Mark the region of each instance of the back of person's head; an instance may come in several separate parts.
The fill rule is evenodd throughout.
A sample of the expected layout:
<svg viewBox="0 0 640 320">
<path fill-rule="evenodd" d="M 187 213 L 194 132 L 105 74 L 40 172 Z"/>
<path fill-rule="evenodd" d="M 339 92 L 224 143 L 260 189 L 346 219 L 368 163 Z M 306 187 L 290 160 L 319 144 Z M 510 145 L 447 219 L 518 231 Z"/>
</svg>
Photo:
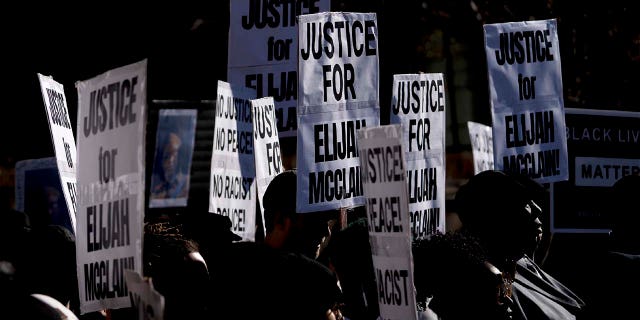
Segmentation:
<svg viewBox="0 0 640 320">
<path fill-rule="evenodd" d="M 165 319 L 199 319 L 205 317 L 207 310 L 209 277 L 206 264 L 199 254 L 198 247 L 196 242 L 183 236 L 180 228 L 153 226 L 148 225 L 145 229 L 144 245 L 145 275 L 151 277 L 155 289 L 165 297 Z"/>
<path fill-rule="evenodd" d="M 414 240 L 412 246 L 414 266 L 414 282 L 416 289 L 416 296 L 419 307 L 430 297 L 429 307 L 444 319 L 510 319 L 511 313 L 510 289 L 503 280 L 501 272 L 494 266 L 490 264 L 483 248 L 476 239 L 463 233 L 456 232 L 447 234 L 438 233 Z"/>
<path fill-rule="evenodd" d="M 617 244 L 637 251 L 640 250 L 640 233 L 638 229 L 640 225 L 640 215 L 637 208 L 640 204 L 640 175 L 627 175 L 619 179 L 613 186 L 612 191 L 612 195 L 610 203 L 611 213 L 611 225 L 614 239 L 618 242 Z"/>
<path fill-rule="evenodd" d="M 229 217 L 214 213 L 206 212 L 195 212 L 185 218 L 184 225 L 184 236 L 195 241 L 198 245 L 200 251 L 204 257 L 209 267 L 213 267 L 216 262 L 216 255 L 224 255 L 234 241 L 238 241 L 242 239 L 239 235 L 235 234 L 232 230 L 232 223 Z"/>
<path fill-rule="evenodd" d="M 339 217 L 339 210 L 331 210 L 303 213 L 297 213 L 296 208 L 297 180 L 296 170 L 292 169 L 281 172 L 270 182 L 263 197 L 264 216 L 266 231 L 265 243 L 270 246 L 303 254 L 311 258 L 316 258 L 320 255 L 321 245 L 330 234 L 328 222 Z"/>
<path fill-rule="evenodd" d="M 276 224 L 282 224 L 287 217 L 293 218 L 297 217 L 296 208 L 297 180 L 297 173 L 295 168 L 290 170 L 286 170 L 275 176 L 266 189 L 262 200 L 264 211 L 265 228 L 267 233 L 272 232 Z"/>
<path fill-rule="evenodd" d="M 329 260 L 337 275 L 343 292 L 344 300 L 343 314 L 352 319 L 375 319 L 379 316 L 378 294 L 369 238 L 368 226 L 366 218 L 360 218 L 348 224 L 346 228 L 332 234 L 326 250 L 329 256 Z"/>
<path fill-rule="evenodd" d="M 517 179 L 503 172 L 494 170 L 488 170 L 477 174 L 470 178 L 468 182 L 460 187 L 456 194 L 455 198 L 457 213 L 462 223 L 463 230 L 478 238 L 482 244 L 486 246 L 489 255 L 494 259 L 503 260 L 517 260 L 535 247 L 540 239 L 541 225 L 539 218 L 542 210 L 534 200 L 537 195 L 532 194 L 531 190 Z"/>
<path fill-rule="evenodd" d="M 47 295 L 56 299 L 64 305 L 77 299 L 77 280 L 75 246 L 75 237 L 72 232 L 65 227 L 57 225 L 50 225 L 44 228 L 34 230 L 33 237 L 32 265 L 28 268 L 31 287 L 30 289 L 32 293 L 38 293 Z"/>
<path fill-rule="evenodd" d="M 0 212 L 0 260 L 5 260 L 11 262 L 15 268 L 19 268 L 23 260 L 25 253 L 28 252 L 31 230 L 31 226 L 29 217 L 26 213 L 12 209 L 7 209 Z"/>
</svg>

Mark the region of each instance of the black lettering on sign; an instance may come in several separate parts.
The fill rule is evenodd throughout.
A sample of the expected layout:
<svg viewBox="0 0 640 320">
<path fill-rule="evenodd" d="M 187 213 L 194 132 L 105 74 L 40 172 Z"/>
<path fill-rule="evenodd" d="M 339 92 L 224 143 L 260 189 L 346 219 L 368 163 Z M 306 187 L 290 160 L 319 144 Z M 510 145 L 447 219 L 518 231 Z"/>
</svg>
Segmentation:
<svg viewBox="0 0 640 320">
<path fill-rule="evenodd" d="M 495 51 L 496 62 L 500 65 L 508 64 L 508 65 L 539 62 L 549 61 L 553 61 L 554 57 L 552 53 L 552 44 L 549 38 L 551 30 L 545 29 L 543 30 L 536 30 L 509 32 L 500 33 L 500 48 Z"/>
<path fill-rule="evenodd" d="M 592 164 L 582 164 L 580 172 L 582 179 L 604 179 L 611 180 L 609 179 L 617 180 L 627 175 L 636 175 L 640 174 L 640 166 L 630 165 L 612 165 L 606 164 L 602 165 L 598 164 L 590 165 Z"/>
<path fill-rule="evenodd" d="M 246 154 L 253 154 L 253 138 L 251 132 L 240 130 L 231 129 L 227 129 L 227 146 L 228 150 L 235 153 Z"/>
<path fill-rule="evenodd" d="M 303 60 L 308 60 L 312 57 L 313 59 L 317 60 L 325 56 L 331 59 L 337 53 L 337 58 L 350 57 L 354 56 L 359 57 L 363 55 L 368 56 L 376 55 L 375 34 L 376 24 L 374 20 L 369 20 L 361 21 L 357 20 L 352 22 L 348 21 L 342 21 L 312 22 L 306 23 L 300 33 L 306 33 L 306 42 L 301 50 L 300 55 Z M 343 42 L 346 42 L 346 48 L 343 47 Z"/>
<path fill-rule="evenodd" d="M 364 161 L 365 181 L 372 183 L 383 183 L 391 181 L 404 181 L 403 170 L 402 151 L 400 145 L 392 146 L 380 147 L 368 149 L 366 152 L 367 161 Z"/>
<path fill-rule="evenodd" d="M 329 88 L 331 88 L 335 101 L 350 100 L 356 100 L 356 95 L 354 86 L 355 74 L 354 66 L 348 62 L 342 66 L 341 64 L 327 65 L 322 65 L 323 75 L 323 82 L 324 102 L 327 102 Z"/>
<path fill-rule="evenodd" d="M 519 100 L 526 100 L 535 99 L 535 86 L 536 76 L 525 77 L 521 74 L 518 75 L 519 95 Z"/>
<path fill-rule="evenodd" d="M 397 103 L 392 104 L 391 109 L 394 115 L 411 113 L 418 114 L 428 112 L 440 112 L 444 111 L 444 94 L 443 79 L 436 80 L 415 80 L 399 81 L 397 85 Z"/>
<path fill-rule="evenodd" d="M 64 95 L 50 88 L 46 88 L 49 104 L 49 113 L 51 117 L 53 124 L 64 127 L 64 128 L 71 129 L 71 126 L 69 122 L 69 118 L 66 107 L 65 102 Z"/>
<path fill-rule="evenodd" d="M 272 96 L 275 102 L 279 102 L 297 100 L 297 71 L 283 71 L 279 73 L 274 73 L 260 74 L 262 73 L 254 74 L 249 74 L 245 76 L 245 86 L 256 90 L 257 97 L 261 97 Z"/>
<path fill-rule="evenodd" d="M 272 36 L 267 40 L 268 50 L 268 61 L 273 61 L 274 59 L 278 61 L 285 60 L 289 60 L 290 56 L 290 50 L 292 42 L 292 39 L 276 39 Z"/>
<path fill-rule="evenodd" d="M 506 134 L 505 136 L 507 148 L 520 147 L 530 145 L 555 142 L 555 130 L 553 115 L 553 111 L 539 111 L 530 113 L 527 122 L 527 114 L 522 114 L 506 115 L 505 120 Z"/>
<path fill-rule="evenodd" d="M 366 127 L 366 119 L 357 119 L 355 120 L 349 120 L 338 123 L 332 123 L 318 124 L 314 125 L 315 157 L 315 163 L 341 160 L 358 156 L 358 152 L 356 140 L 356 132 L 361 128 Z"/>
<path fill-rule="evenodd" d="M 225 149 L 226 142 L 225 137 L 225 128 L 220 127 L 222 128 L 217 128 L 215 129 L 215 133 L 214 150 L 224 151 Z"/>
<path fill-rule="evenodd" d="M 408 270 L 389 270 L 376 268 L 376 278 L 378 286 L 379 297 L 379 302 L 384 305 L 405 306 L 409 306 L 409 299 L 408 295 L 411 285 L 407 279 L 409 274 Z"/>
<path fill-rule="evenodd" d="M 424 209 L 410 212 L 410 216 L 412 239 L 416 239 L 422 237 L 433 234 L 436 232 L 440 222 L 440 208 L 427 208 L 429 209 Z"/>
<path fill-rule="evenodd" d="M 506 172 L 525 175 L 533 179 L 543 177 L 555 176 L 560 174 L 560 149 L 551 149 L 542 151 L 506 156 L 503 157 L 503 170 Z"/>
<path fill-rule="evenodd" d="M 309 173 L 309 204 L 312 204 L 337 200 L 346 199 L 363 195 L 363 192 L 360 173 L 360 166 L 354 167 L 340 168 L 336 170 L 329 170 Z"/>
<path fill-rule="evenodd" d="M 244 232 L 246 228 L 246 213 L 245 209 L 241 208 L 217 208 L 215 213 L 225 216 L 229 217 L 232 223 L 232 232 Z"/>
<path fill-rule="evenodd" d="M 431 127 L 429 118 L 422 119 L 409 119 L 409 152 L 413 151 L 413 145 L 415 144 L 417 147 L 417 151 L 431 150 L 430 145 L 430 131 Z"/>
<path fill-rule="evenodd" d="M 493 143 L 492 134 L 483 130 L 481 133 L 477 133 L 472 137 L 473 141 L 474 150 L 483 153 L 493 154 Z"/>
<path fill-rule="evenodd" d="M 247 123 L 252 123 L 251 109 L 251 105 L 250 100 L 236 97 L 226 96 L 219 94 L 216 107 L 216 117 L 221 118 L 236 120 Z"/>
<path fill-rule="evenodd" d="M 130 241 L 129 198 L 109 202 L 105 204 L 101 203 L 100 204 L 87 207 L 86 215 L 87 227 L 86 225 L 87 235 L 87 248 L 88 252 L 130 245 Z"/>
<path fill-rule="evenodd" d="M 128 291 L 123 270 L 135 270 L 135 262 L 134 257 L 124 257 L 111 260 L 104 260 L 92 262 L 83 265 L 83 270 L 85 282 L 85 290 L 84 301 L 88 301 L 101 300 L 109 298 L 118 298 L 128 296 Z"/>
<path fill-rule="evenodd" d="M 254 120 L 253 118 L 254 130 L 254 139 L 264 139 L 267 137 L 273 137 L 273 125 L 272 121 L 275 117 L 275 107 L 272 103 L 264 106 L 256 106 L 253 108 Z"/>
<path fill-rule="evenodd" d="M 249 0 L 249 11 L 248 15 L 242 16 L 242 27 L 247 30 L 254 28 L 261 29 L 267 27 L 271 28 L 286 27 L 296 26 L 296 15 L 315 13 L 319 12 L 319 8 L 317 4 L 318 0 L 290 0 L 286 1 L 276 0 Z"/>
<path fill-rule="evenodd" d="M 73 215 L 75 216 L 77 211 L 76 206 L 77 193 L 76 188 L 76 184 L 71 182 L 67 182 L 66 184 L 68 189 L 71 200 L 72 205 Z"/>
<path fill-rule="evenodd" d="M 433 200 L 437 200 L 437 168 L 421 168 L 423 169 L 409 170 L 407 172 L 409 199 L 409 203 L 419 203 Z"/>
<path fill-rule="evenodd" d="M 224 191 L 224 197 L 228 199 L 234 199 L 251 200 L 251 194 L 250 189 L 253 182 L 253 178 L 234 176 L 236 177 L 225 176 Z"/>
<path fill-rule="evenodd" d="M 279 143 L 277 140 L 272 143 L 266 143 L 266 151 L 268 163 L 268 170 L 269 168 L 268 174 L 269 176 L 278 174 L 282 171 L 281 160 L 281 155 Z"/>
<path fill-rule="evenodd" d="M 71 149 L 70 145 L 64 140 L 64 136 L 62 139 L 62 140 L 65 153 L 65 157 L 69 168 L 73 168 L 74 166 L 74 160 L 72 157 L 71 152 L 70 148 Z"/>
<path fill-rule="evenodd" d="M 105 150 L 104 153 L 102 147 L 100 147 L 99 152 L 98 160 L 99 164 L 98 169 L 98 175 L 100 184 L 104 183 L 108 183 L 111 181 L 115 181 L 115 160 L 117 153 L 117 149 Z"/>
<path fill-rule="evenodd" d="M 402 219 L 403 213 L 401 209 L 401 204 L 400 197 L 385 197 L 383 198 L 367 198 L 367 211 L 369 218 L 369 231 L 372 232 L 399 233 L 403 232 Z"/>
<path fill-rule="evenodd" d="M 137 76 L 130 79 L 126 79 L 121 82 L 112 83 L 90 93 L 90 103 L 88 115 L 83 118 L 83 132 L 85 137 L 116 128 L 132 124 L 136 122 L 136 114 L 134 113 L 133 106 L 136 101 L 136 96 L 135 92 L 137 83 Z"/>
<path fill-rule="evenodd" d="M 284 108 L 276 108 L 277 127 L 279 133 L 292 130 L 297 130 L 297 121 L 296 106 L 286 107 L 286 114 Z"/>
</svg>

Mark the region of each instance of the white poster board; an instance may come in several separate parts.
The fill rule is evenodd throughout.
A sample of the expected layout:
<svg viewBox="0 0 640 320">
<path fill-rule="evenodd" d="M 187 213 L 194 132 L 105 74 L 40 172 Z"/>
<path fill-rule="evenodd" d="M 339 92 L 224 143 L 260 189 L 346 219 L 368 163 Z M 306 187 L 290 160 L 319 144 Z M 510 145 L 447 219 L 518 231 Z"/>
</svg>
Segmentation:
<svg viewBox="0 0 640 320">
<path fill-rule="evenodd" d="M 483 171 L 490 170 L 494 170 L 493 145 L 492 130 L 491 126 L 486 125 L 472 121 L 468 121 L 469 138 L 471 143 L 474 168 L 474 174 L 477 174 Z"/>
<path fill-rule="evenodd" d="M 240 236 L 246 241 L 254 241 L 256 225 L 256 201 L 253 126 L 251 100 L 255 98 L 255 90 L 240 86 L 236 86 L 222 81 L 218 81 L 215 120 L 215 126 L 211 166 L 209 206 L 209 212 L 228 216 L 232 223 L 232 231 Z"/>
<path fill-rule="evenodd" d="M 495 169 L 502 171 L 525 175 L 541 183 L 553 182 L 567 180 L 569 177 L 560 55 L 556 19 L 490 24 L 484 25 L 485 45 L 488 66 L 489 84 L 492 111 Z"/>
<path fill-rule="evenodd" d="M 269 184 L 277 174 L 281 173 L 284 169 L 282 163 L 278 133 L 276 125 L 275 106 L 272 96 L 251 100 L 253 117 L 254 149 L 256 176 L 256 184 L 259 202 L 264 226 L 264 216 L 263 197 Z"/>
<path fill-rule="evenodd" d="M 137 311 L 137 320 L 164 320 L 165 301 L 164 297 L 160 293 L 156 291 L 150 278 L 143 278 L 136 272 L 129 270 L 125 270 L 126 283 L 130 293 L 131 304 Z"/>
<path fill-rule="evenodd" d="M 355 13 L 333 12 L 304 15 L 299 16 L 299 80 L 297 157 L 298 171 L 297 179 L 298 191 L 296 198 L 297 212 L 310 212 L 364 205 L 356 138 L 358 129 L 379 124 L 379 72 L 377 20 L 375 13 Z M 350 37 L 342 36 L 342 32 L 348 32 Z"/>
<path fill-rule="evenodd" d="M 408 218 L 409 209 L 403 141 L 403 130 L 399 124 L 388 125 L 358 130 L 358 140 L 368 224 L 374 269 L 379 290 L 378 299 L 381 319 L 417 319 L 417 313 L 413 277 L 410 222 Z"/>
<path fill-rule="evenodd" d="M 402 139 L 405 152 L 409 198 L 409 213 L 411 224 L 412 239 L 423 237 L 438 231 L 445 232 L 445 211 L 446 142 L 445 138 L 446 126 L 446 107 L 444 81 L 444 77 L 442 73 L 396 74 L 393 78 L 390 124 L 400 124 L 403 131 Z"/>
<path fill-rule="evenodd" d="M 309 14 L 329 11 L 330 5 L 330 0 L 266 2 L 251 0 L 230 0 L 230 12 L 227 81 L 232 84 L 255 89 L 258 98 L 270 96 L 274 98 L 277 120 L 276 124 L 280 137 L 295 137 L 297 128 L 296 110 L 298 95 L 297 55 L 298 41 L 297 16 L 303 14 Z"/>
<path fill-rule="evenodd" d="M 76 251 L 80 306 L 81 314 L 106 309 L 115 309 L 131 306 L 124 275 L 127 268 L 142 274 L 142 232 L 144 219 L 145 173 L 145 134 L 147 115 L 146 93 L 147 87 L 147 59 L 130 65 L 114 69 L 88 80 L 76 82 L 78 94 L 78 163 L 77 172 L 78 194 L 78 212 L 76 234 Z"/>
<path fill-rule="evenodd" d="M 76 201 L 77 197 L 76 186 L 76 144 L 68 112 L 67 101 L 64 91 L 63 85 L 55 81 L 52 77 L 38 74 L 44 104 L 48 119 L 59 174 L 63 193 L 67 206 L 73 232 L 75 233 L 76 223 Z"/>
</svg>

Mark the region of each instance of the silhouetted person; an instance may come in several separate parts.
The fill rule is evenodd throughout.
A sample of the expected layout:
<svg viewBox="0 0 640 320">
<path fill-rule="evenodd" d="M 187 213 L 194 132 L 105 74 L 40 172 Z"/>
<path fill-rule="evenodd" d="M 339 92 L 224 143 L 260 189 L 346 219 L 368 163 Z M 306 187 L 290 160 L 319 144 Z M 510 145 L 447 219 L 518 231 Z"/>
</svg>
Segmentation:
<svg viewBox="0 0 640 320">
<path fill-rule="evenodd" d="M 206 263 L 200 254 L 196 243 L 171 229 L 158 227 L 154 228 L 147 227 L 145 233 L 145 275 L 152 279 L 154 287 L 165 299 L 165 314 L 164 319 L 207 319 L 209 315 L 208 303 L 209 297 L 209 276 Z M 157 231 L 150 232 L 153 228 Z"/>
<path fill-rule="evenodd" d="M 589 271 L 581 282 L 585 282 L 587 305 L 587 319 L 632 319 L 638 317 L 637 305 L 640 299 L 640 175 L 627 175 L 617 181 L 612 188 L 611 199 L 609 203 L 612 230 L 608 245 L 602 252 L 597 252 L 593 255 L 591 264 L 585 266 Z"/>
<path fill-rule="evenodd" d="M 446 234 L 436 233 L 424 238 L 419 238 L 413 241 L 412 248 L 414 267 L 414 281 L 416 289 L 416 297 L 419 310 L 426 312 L 432 310 L 443 319 L 511 319 L 511 284 L 496 267 L 489 262 L 484 250 L 475 238 L 465 234 L 455 232 Z M 427 315 L 426 319 L 433 319 L 433 315 Z"/>
<path fill-rule="evenodd" d="M 369 238 L 368 226 L 366 218 L 360 218 L 348 224 L 346 228 L 333 233 L 326 250 L 329 257 L 329 262 L 337 274 L 343 294 L 344 305 L 342 309 L 344 316 L 350 319 L 375 319 L 379 316 L 378 291 Z M 365 208 L 359 207 L 357 211 Z"/>
<path fill-rule="evenodd" d="M 29 270 L 29 275 L 30 291 L 33 293 L 45 294 L 56 299 L 65 306 L 71 306 L 75 311 L 79 304 L 76 264 L 75 243 L 75 237 L 72 232 L 63 226 L 52 224 L 43 228 L 33 229 L 31 243 L 33 244 L 31 254 Z"/>
<path fill-rule="evenodd" d="M 270 247 L 305 255 L 310 258 L 315 259 L 320 255 L 321 244 L 330 236 L 329 220 L 338 218 L 339 210 L 317 212 L 301 213 L 296 213 L 296 196 L 297 190 L 296 169 L 284 171 L 274 178 L 268 186 L 263 198 L 264 215 L 266 231 L 265 242 Z"/>
<path fill-rule="evenodd" d="M 582 312 L 584 305 L 582 299 L 556 279 L 541 269 L 530 256 L 535 250 L 542 237 L 542 224 L 539 218 L 543 213 L 541 207 L 536 203 L 539 193 L 530 182 L 522 182 L 523 177 L 515 177 L 499 171 L 490 170 L 476 174 L 465 185 L 461 186 L 456 195 L 458 214 L 462 223 L 462 231 L 477 237 L 486 250 L 490 261 L 500 269 L 506 277 L 513 280 L 514 319 L 573 319 Z"/>
<path fill-rule="evenodd" d="M 296 170 L 289 170 L 281 173 L 272 180 L 265 193 L 263 201 L 266 230 L 265 243 L 243 242 L 234 243 L 228 255 L 220 258 L 223 269 L 213 276 L 213 296 L 214 310 L 226 309 L 234 311 L 232 315 L 233 319 L 330 319 L 333 315 L 332 310 L 340 300 L 340 289 L 337 285 L 336 275 L 329 269 L 314 259 L 323 240 L 328 234 L 328 225 L 326 219 L 316 214 L 299 214 L 295 211 L 296 191 Z"/>
<path fill-rule="evenodd" d="M 215 272 L 216 267 L 220 263 L 219 256 L 226 254 L 231 247 L 234 241 L 240 241 L 242 238 L 231 230 L 232 224 L 230 217 L 208 212 L 196 212 L 185 217 L 183 226 L 184 235 L 190 239 L 194 240 L 198 245 L 199 251 L 206 262 L 210 272 Z"/>
</svg>

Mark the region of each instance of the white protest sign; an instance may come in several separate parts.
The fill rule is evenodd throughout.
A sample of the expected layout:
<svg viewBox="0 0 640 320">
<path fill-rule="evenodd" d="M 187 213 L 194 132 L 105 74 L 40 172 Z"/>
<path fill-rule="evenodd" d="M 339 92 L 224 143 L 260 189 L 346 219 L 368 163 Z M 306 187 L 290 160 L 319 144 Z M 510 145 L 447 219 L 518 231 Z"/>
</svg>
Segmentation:
<svg viewBox="0 0 640 320">
<path fill-rule="evenodd" d="M 278 132 L 280 137 L 295 137 L 297 128 L 296 112 L 298 93 L 297 57 L 298 37 L 297 15 L 330 11 L 330 0 L 297 1 L 230 0 L 230 12 L 227 81 L 235 85 L 249 87 L 255 89 L 258 97 L 272 96 L 275 102 Z"/>
<path fill-rule="evenodd" d="M 255 98 L 255 90 L 239 86 L 235 86 L 223 81 L 218 81 L 215 120 L 215 126 L 211 166 L 209 206 L 209 212 L 228 216 L 232 223 L 232 231 L 247 241 L 255 241 L 256 212 L 255 189 L 254 145 L 251 100 Z"/>
<path fill-rule="evenodd" d="M 493 145 L 492 130 L 491 126 L 471 121 L 467 121 L 472 150 L 474 169 L 474 174 L 477 174 L 483 171 L 490 170 L 494 170 Z"/>
<path fill-rule="evenodd" d="M 364 204 L 356 139 L 356 131 L 367 126 L 379 125 L 379 100 L 378 89 L 379 79 L 377 22 L 375 13 L 333 13 L 304 14 L 299 17 L 299 80 L 297 158 L 298 176 L 297 212 L 307 212 L 329 210 Z"/>
<path fill-rule="evenodd" d="M 142 232 L 144 219 L 145 181 L 145 131 L 147 115 L 146 93 L 147 87 L 147 59 L 129 65 L 114 69 L 88 80 L 76 83 L 78 94 L 78 164 L 77 171 L 78 193 L 78 212 L 76 234 L 76 251 L 80 306 L 81 314 L 106 309 L 115 309 L 131 306 L 124 275 L 126 268 L 142 274 Z"/>
<path fill-rule="evenodd" d="M 405 163 L 402 137 L 404 131 L 399 124 L 394 124 L 362 129 L 358 131 L 358 141 L 368 224 L 374 269 L 379 290 L 378 299 L 381 319 L 417 319 L 415 295 L 413 284 L 413 275 L 409 211 Z"/>
<path fill-rule="evenodd" d="M 76 224 L 76 161 L 77 157 L 76 152 L 76 145 L 68 112 L 67 101 L 62 84 L 58 83 L 51 77 L 42 75 L 38 73 L 39 80 L 45 108 L 49 122 L 49 126 L 57 162 L 63 193 L 67 206 L 73 232 L 75 232 Z"/>
<path fill-rule="evenodd" d="M 251 100 L 253 116 L 254 149 L 256 176 L 256 185 L 261 212 L 265 213 L 262 200 L 268 186 L 275 176 L 283 171 L 283 167 L 282 162 L 277 128 L 275 124 L 276 119 L 274 102 L 272 97 L 266 97 L 258 99 Z M 263 216 L 263 227 L 264 225 L 264 213 Z"/>
<path fill-rule="evenodd" d="M 541 183 L 545 183 L 567 180 L 569 176 L 561 70 L 561 64 L 556 19 L 516 22 L 484 25 L 485 47 L 488 65 L 489 83 L 492 110 L 495 169 L 502 171 L 525 175 Z"/>
<path fill-rule="evenodd" d="M 138 310 L 138 320 L 162 320 L 164 317 L 165 302 L 164 297 L 154 289 L 151 279 L 147 278 L 143 278 L 136 272 L 129 270 L 125 270 L 125 277 L 127 286 L 130 293 L 130 298 L 132 306 Z"/>
<path fill-rule="evenodd" d="M 405 152 L 409 198 L 409 214 L 411 221 L 412 239 L 432 234 L 437 231 L 445 232 L 445 204 L 446 142 L 445 138 L 446 120 L 446 108 L 443 73 L 422 74 L 400 74 L 394 75 L 393 82 L 390 124 L 400 124 L 403 130 L 402 140 Z"/>
</svg>

